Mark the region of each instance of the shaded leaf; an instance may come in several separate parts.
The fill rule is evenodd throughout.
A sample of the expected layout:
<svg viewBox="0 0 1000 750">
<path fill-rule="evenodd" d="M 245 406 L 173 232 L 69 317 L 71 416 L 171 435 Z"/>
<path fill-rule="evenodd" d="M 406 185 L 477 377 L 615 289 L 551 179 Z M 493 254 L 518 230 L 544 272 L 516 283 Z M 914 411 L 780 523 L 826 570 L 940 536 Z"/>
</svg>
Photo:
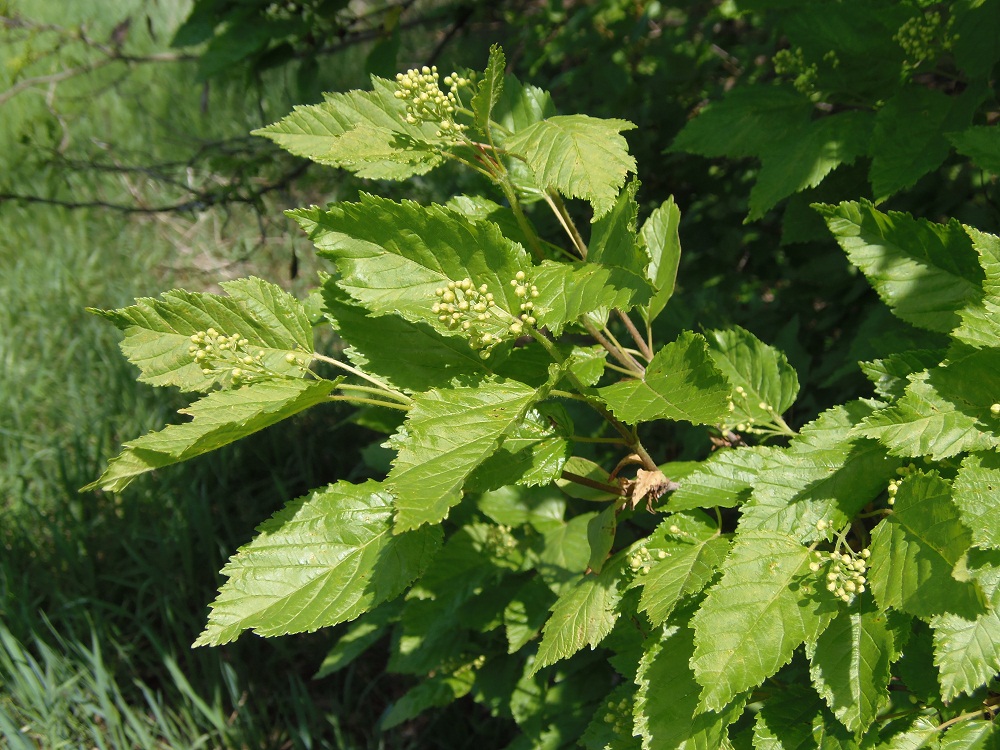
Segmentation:
<svg viewBox="0 0 1000 750">
<path fill-rule="evenodd" d="M 695 650 L 692 630 L 686 627 L 664 627 L 659 638 L 651 638 L 640 662 L 636 680 L 638 687 L 635 706 L 635 728 L 642 737 L 644 750 L 719 750 L 728 747 L 727 727 L 737 719 L 743 711 L 745 699 L 738 699 L 717 711 L 699 711 L 699 695 L 701 688 L 689 665 Z"/>
<path fill-rule="evenodd" d="M 900 657 L 909 625 L 908 619 L 895 613 L 879 612 L 867 597 L 863 597 L 859 607 L 843 608 L 817 640 L 815 646 L 807 650 L 811 663 L 810 672 L 814 686 L 838 720 L 858 737 L 870 727 L 887 699 L 891 664 Z"/>
<path fill-rule="evenodd" d="M 952 502 L 949 485 L 936 475 L 919 473 L 908 476 L 900 483 L 891 514 L 878 524 L 872 533 L 869 583 L 876 602 L 884 609 L 891 607 L 924 618 L 951 612 L 974 619 L 982 610 L 982 598 L 975 584 L 968 580 L 959 580 L 954 574 L 955 566 L 971 545 L 971 534 L 960 521 L 958 511 Z"/>
<path fill-rule="evenodd" d="M 568 658 L 588 645 L 593 649 L 609 634 L 618 616 L 616 608 L 621 598 L 621 587 L 625 555 L 620 553 L 604 566 L 600 574 L 588 574 L 560 594 L 559 598 L 552 607 L 551 615 L 544 628 L 542 641 L 530 670 L 532 674 L 563 659 Z"/>
</svg>

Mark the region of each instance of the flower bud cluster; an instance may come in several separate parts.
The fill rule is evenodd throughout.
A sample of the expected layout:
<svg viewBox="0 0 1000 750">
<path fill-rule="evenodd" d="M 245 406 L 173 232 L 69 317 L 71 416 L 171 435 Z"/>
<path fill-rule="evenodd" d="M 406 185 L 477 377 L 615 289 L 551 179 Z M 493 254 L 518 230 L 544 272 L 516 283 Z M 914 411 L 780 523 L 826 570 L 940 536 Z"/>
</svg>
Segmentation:
<svg viewBox="0 0 1000 750">
<path fill-rule="evenodd" d="M 524 271 L 518 271 L 510 283 L 515 287 L 515 295 L 525 300 L 520 305 L 520 314 L 515 317 L 499 306 L 495 297 L 486 284 L 477 285 L 469 278 L 458 281 L 449 281 L 447 285 L 434 290 L 436 300 L 430 309 L 449 329 L 467 331 L 472 348 L 478 350 L 483 359 L 488 358 L 492 349 L 506 338 L 505 333 L 495 333 L 481 330 L 488 321 L 500 322 L 510 335 L 516 337 L 537 322 L 533 315 L 534 304 L 532 300 L 539 294 L 536 286 L 530 283 Z"/>
<path fill-rule="evenodd" d="M 783 77 L 792 78 L 794 87 L 802 93 L 809 94 L 814 93 L 819 70 L 815 64 L 807 64 L 801 46 L 793 49 L 782 49 L 775 53 L 772 60 L 776 74 Z"/>
<path fill-rule="evenodd" d="M 734 430 L 738 432 L 753 434 L 761 434 L 765 432 L 755 424 L 755 418 L 752 414 L 747 417 L 745 421 L 733 424 L 729 423 L 723 425 L 725 430 Z M 735 396 L 731 396 L 728 401 L 727 407 L 729 412 L 735 412 L 737 407 L 736 400 L 740 401 L 743 412 L 749 414 L 750 410 L 748 407 L 749 402 L 747 393 L 742 386 L 737 386 L 734 390 Z M 773 407 L 764 402 L 759 402 L 758 407 L 772 414 L 775 413 Z"/>
<path fill-rule="evenodd" d="M 893 38 L 902 48 L 906 54 L 909 66 L 914 67 L 922 61 L 935 58 L 941 53 L 951 48 L 953 39 L 950 33 L 953 25 L 953 18 L 943 21 L 940 11 L 935 10 L 912 17 L 901 26 Z"/>
<path fill-rule="evenodd" d="M 250 347 L 250 342 L 238 334 L 228 335 L 211 327 L 191 335 L 188 353 L 205 374 L 220 375 L 229 379 L 236 386 L 256 381 L 264 377 L 273 377 L 278 374 L 267 367 L 264 362 L 265 351 L 255 347 Z M 309 363 L 302 361 L 292 353 L 288 353 L 285 360 L 292 364 L 298 364 L 304 367 Z"/>
<path fill-rule="evenodd" d="M 827 590 L 846 603 L 850 603 L 855 595 L 865 592 L 867 581 L 866 574 L 870 552 L 867 548 L 856 554 L 849 550 L 843 553 L 836 551 L 824 553 L 818 551 L 814 552 L 816 559 L 808 565 L 813 572 L 819 572 L 825 563 L 828 567 L 826 575 L 827 582 L 826 586 Z"/>
<path fill-rule="evenodd" d="M 616 703 L 610 699 L 606 704 L 606 711 L 603 717 L 603 721 L 610 726 L 615 735 L 627 735 L 631 733 L 633 725 L 632 708 L 630 701 L 626 698 Z"/>
<path fill-rule="evenodd" d="M 912 462 L 907 466 L 901 467 L 896 470 L 897 474 L 902 478 L 890 481 L 887 488 L 888 498 L 888 505 L 892 506 L 895 502 L 895 498 L 899 487 L 903 479 L 917 470 L 916 465 Z"/>
<path fill-rule="evenodd" d="M 484 541 L 485 551 L 494 557 L 501 558 L 507 557 L 517 546 L 517 541 L 511 532 L 511 528 L 506 525 L 491 526 Z"/>
<path fill-rule="evenodd" d="M 664 550 L 659 550 L 654 553 L 645 547 L 642 547 L 629 556 L 628 561 L 629 567 L 633 572 L 641 575 L 645 575 L 649 573 L 654 560 L 661 560 L 665 559 L 670 555 Z"/>
<path fill-rule="evenodd" d="M 441 89 L 437 66 L 424 66 L 419 69 L 412 69 L 396 75 L 398 88 L 394 95 L 398 99 L 404 100 L 406 104 L 405 120 L 408 124 L 433 123 L 438 126 L 437 137 L 450 136 L 459 138 L 469 127 L 456 122 L 454 116 L 460 104 L 459 90 L 470 84 L 470 80 L 455 73 L 446 76 L 443 82 L 450 90 L 446 93 Z"/>
</svg>

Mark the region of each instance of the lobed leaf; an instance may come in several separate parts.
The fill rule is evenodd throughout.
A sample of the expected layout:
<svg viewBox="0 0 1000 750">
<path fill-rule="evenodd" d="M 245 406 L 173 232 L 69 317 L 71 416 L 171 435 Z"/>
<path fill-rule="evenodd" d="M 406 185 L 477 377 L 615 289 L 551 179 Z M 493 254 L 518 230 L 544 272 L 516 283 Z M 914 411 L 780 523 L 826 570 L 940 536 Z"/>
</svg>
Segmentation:
<svg viewBox="0 0 1000 750">
<path fill-rule="evenodd" d="M 401 180 L 428 172 L 443 162 L 442 152 L 448 143 L 437 134 L 437 126 L 432 123 L 409 124 L 405 122 L 406 104 L 394 96 L 398 88 L 396 83 L 372 76 L 372 90 L 328 94 L 321 104 L 296 106 L 291 113 L 277 123 L 254 131 L 254 135 L 266 137 L 293 154 L 323 164 L 346 169 L 364 178 Z"/>
<path fill-rule="evenodd" d="M 258 528 L 258 536 L 234 555 L 221 572 L 228 577 L 212 607 L 206 628 L 193 645 L 218 645 L 232 641 L 246 629 L 265 636 L 312 631 L 352 619 L 376 605 L 396 597 L 425 567 L 440 545 L 441 529 L 427 528 L 404 534 L 391 534 L 392 497 L 380 483 L 370 481 L 358 486 L 341 481 L 293 501 Z"/>
<path fill-rule="evenodd" d="M 710 424 L 719 420 L 726 411 L 730 389 L 729 384 L 714 364 L 707 350 L 705 339 L 698 334 L 684 332 L 672 343 L 661 348 L 650 363 L 642 380 L 626 380 L 597 390 L 617 417 L 630 424 L 660 419 L 684 420 L 696 424 Z"/>
<path fill-rule="evenodd" d="M 691 663 L 696 679 L 702 686 L 700 709 L 719 711 L 743 692 L 758 685 L 790 660 L 795 649 L 802 643 L 814 643 L 837 612 L 836 605 L 825 597 L 818 597 L 807 582 L 812 552 L 792 537 L 769 531 L 747 531 L 738 534 L 724 563 L 722 579 L 710 589 L 704 602 L 692 619 L 696 647 Z"/>
<path fill-rule="evenodd" d="M 174 290 L 164 293 L 159 299 L 141 298 L 132 306 L 116 310 L 90 310 L 110 321 L 125 333 L 121 348 L 128 360 L 140 368 L 140 381 L 159 386 L 173 385 L 184 391 L 207 391 L 221 382 L 221 376 L 213 373 L 205 374 L 189 352 L 192 335 L 211 327 L 228 336 L 237 334 L 248 340 L 252 350 L 263 352 L 262 365 L 272 372 L 286 376 L 305 377 L 306 371 L 300 359 L 304 353 L 311 357 L 313 350 L 312 326 L 301 303 L 278 286 L 254 277 L 220 283 L 228 296 Z M 285 360 L 288 354 L 297 355 L 297 361 L 291 364 Z"/>
<path fill-rule="evenodd" d="M 249 384 L 236 390 L 218 391 L 209 394 L 180 412 L 191 416 L 193 421 L 173 425 L 125 443 L 123 451 L 109 462 L 107 468 L 97 480 L 82 489 L 87 491 L 99 488 L 109 491 L 120 492 L 138 476 L 158 468 L 181 462 L 227 445 L 327 400 L 336 383 L 332 381 L 309 381 L 289 378 L 269 380 Z"/>
<path fill-rule="evenodd" d="M 601 119 L 578 114 L 550 116 L 516 132 L 502 143 L 505 150 L 524 158 L 543 190 L 552 188 L 569 197 L 586 199 L 593 205 L 595 220 L 611 210 L 628 173 L 636 171 L 635 159 L 628 152 L 628 144 L 619 132 L 635 128 L 634 123 L 618 119 Z"/>
<path fill-rule="evenodd" d="M 409 201 L 398 203 L 363 193 L 359 203 L 337 203 L 325 210 L 317 208 L 301 209 L 288 213 L 305 229 L 322 256 L 334 261 L 342 275 L 335 283 L 375 316 L 398 315 L 411 322 L 428 324 L 440 334 L 466 337 L 468 333 L 440 321 L 431 308 L 439 300 L 434 290 L 470 278 L 476 287 L 485 284 L 508 317 L 492 315 L 478 327 L 483 332 L 506 336 L 513 314 L 520 314 L 521 300 L 509 283 L 518 271 L 531 272 L 531 265 L 522 247 L 502 236 L 497 226 L 487 221 L 476 221 L 441 206 L 425 206 Z"/>
<path fill-rule="evenodd" d="M 735 408 L 729 416 L 730 422 L 755 422 L 759 424 L 771 423 L 793 404 L 799 388 L 797 373 L 788 363 L 784 354 L 775 348 L 762 342 L 750 332 L 738 326 L 728 329 L 707 332 L 710 354 L 717 367 L 737 390 L 731 396 Z"/>
</svg>

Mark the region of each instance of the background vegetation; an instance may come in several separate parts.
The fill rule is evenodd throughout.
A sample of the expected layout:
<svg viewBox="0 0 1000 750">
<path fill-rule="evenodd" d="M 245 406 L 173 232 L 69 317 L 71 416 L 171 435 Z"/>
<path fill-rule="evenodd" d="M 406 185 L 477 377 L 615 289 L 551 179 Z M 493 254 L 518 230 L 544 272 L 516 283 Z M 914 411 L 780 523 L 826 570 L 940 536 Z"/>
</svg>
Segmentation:
<svg viewBox="0 0 1000 750">
<path fill-rule="evenodd" d="M 753 196 L 777 157 L 760 144 L 782 133 L 752 112 L 720 127 L 730 137 L 720 145 L 695 129 L 676 140 L 695 112 L 728 93 L 784 80 L 787 91 L 832 102 L 830 113 L 876 111 L 911 83 L 956 99 L 972 82 L 942 31 L 912 60 L 905 45 L 871 69 L 906 68 L 906 77 L 883 81 L 854 78 L 843 91 L 827 54 L 867 42 L 860 32 L 836 42 L 802 33 L 794 2 L 641 2 L 637 0 L 351 3 L 323 0 L 289 3 L 199 0 L 190 6 L 146 2 L 1 2 L 0 135 L 0 361 L 0 734 L 10 747 L 501 747 L 511 731 L 470 701 L 383 733 L 377 719 L 408 688 L 383 675 L 379 655 L 364 658 L 334 676 L 312 680 L 335 633 L 269 640 L 246 638 L 225 648 L 191 651 L 225 560 L 282 501 L 334 478 L 362 478 L 385 462 L 376 437 L 345 412 L 332 421 L 305 419 L 141 482 L 120 496 L 80 493 L 122 441 L 172 420 L 179 401 L 136 384 L 109 328 L 84 312 L 85 307 L 112 308 L 180 284 L 199 291 L 252 271 L 302 293 L 315 279 L 311 248 L 281 217 L 282 208 L 353 197 L 365 181 L 301 163 L 246 133 L 329 91 L 365 86 L 367 73 L 386 74 L 422 63 L 482 66 L 490 43 L 503 42 L 512 73 L 552 91 L 556 101 L 596 116 L 629 118 L 640 127 L 627 136 L 640 168 L 646 212 L 672 194 L 683 211 L 680 289 L 660 323 L 663 333 L 741 325 L 786 353 L 803 383 L 793 420 L 800 425 L 831 404 L 871 392 L 855 362 L 906 348 L 916 339 L 911 328 L 891 317 L 807 207 L 810 201 L 885 196 L 872 176 L 873 154 L 859 148 L 769 203 Z M 946 144 L 941 159 L 894 188 L 886 206 L 940 221 L 952 216 L 989 232 L 998 228 L 994 173 Z M 367 186 L 380 194 L 426 199 L 449 195 L 464 176 L 445 170 L 404 185 Z M 933 3 L 869 3 L 893 21 L 934 14 Z M 993 123 L 996 98 L 987 90 L 955 127 Z M 676 460 L 700 457 L 681 431 L 668 436 L 660 451 Z M 978 22 L 996 30 L 997 4 L 988 2 Z M 861 18 L 863 3 L 844 3 L 844 19 Z"/>
</svg>

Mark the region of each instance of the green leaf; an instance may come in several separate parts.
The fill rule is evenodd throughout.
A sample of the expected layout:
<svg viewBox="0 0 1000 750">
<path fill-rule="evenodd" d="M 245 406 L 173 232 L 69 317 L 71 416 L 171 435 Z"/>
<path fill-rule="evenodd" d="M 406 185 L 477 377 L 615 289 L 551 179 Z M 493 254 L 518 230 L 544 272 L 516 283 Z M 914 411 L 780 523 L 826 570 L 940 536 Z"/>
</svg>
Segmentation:
<svg viewBox="0 0 1000 750">
<path fill-rule="evenodd" d="M 996 174 L 1000 174 L 1000 133 L 995 126 L 974 126 L 959 132 L 947 134 L 947 138 L 951 141 L 957 152 L 971 159 L 977 167 Z"/>
<path fill-rule="evenodd" d="M 443 548 L 407 595 L 389 664 L 389 671 L 425 675 L 432 671 L 438 671 L 467 657 L 471 627 L 464 622 L 466 613 L 476 615 L 477 599 L 488 598 L 494 606 L 498 585 L 503 577 L 523 564 L 523 555 L 512 535 L 492 524 L 474 523 L 463 526 L 449 537 Z M 515 541 L 513 548 L 506 545 L 511 539 Z"/>
<path fill-rule="evenodd" d="M 597 710 L 579 742 L 586 750 L 640 750 L 640 738 L 633 736 L 633 723 L 632 710 L 636 689 L 634 685 L 627 683 L 622 683 L 614 688 Z"/>
<path fill-rule="evenodd" d="M 447 143 L 436 135 L 437 128 L 435 123 L 406 124 L 406 102 L 395 97 L 397 83 L 372 76 L 372 90 L 327 94 L 326 101 L 316 105 L 298 106 L 287 116 L 275 124 L 253 131 L 254 135 L 266 137 L 294 155 L 310 159 L 322 164 L 344 168 L 364 178 L 401 180 L 427 172 L 443 162 L 441 152 Z"/>
<path fill-rule="evenodd" d="M 939 735 L 940 731 L 930 717 L 920 716 L 915 719 L 902 731 L 891 735 L 888 739 L 877 746 L 878 750 L 936 750 L 939 746 Z"/>
<path fill-rule="evenodd" d="M 250 384 L 236 390 L 212 392 L 179 413 L 191 415 L 193 421 L 169 426 L 158 432 L 153 432 L 124 444 L 124 450 L 110 462 L 100 478 L 83 488 L 85 492 L 99 488 L 119 493 L 138 476 L 155 469 L 181 462 L 229 444 L 327 400 L 336 383 L 332 381 L 310 381 L 295 379 L 274 379 Z"/>
<path fill-rule="evenodd" d="M 441 322 L 431 307 L 440 300 L 435 291 L 469 278 L 476 287 L 485 284 L 504 314 L 492 314 L 475 326 L 479 332 L 508 337 L 510 324 L 523 301 L 509 283 L 518 271 L 531 272 L 531 265 L 522 247 L 503 237 L 495 223 L 473 221 L 441 206 L 423 206 L 409 201 L 398 203 L 362 193 L 361 202 L 332 204 L 328 209 L 301 209 L 290 213 L 316 244 L 321 255 L 336 262 L 342 277 L 335 283 L 374 315 L 398 315 L 411 322 L 428 324 L 443 335 L 469 336 L 461 327 Z"/>
<path fill-rule="evenodd" d="M 641 278 L 620 269 L 612 269 L 593 263 L 560 263 L 545 261 L 534 270 L 532 277 L 539 292 L 538 298 L 534 300 L 536 317 L 539 325 L 547 328 L 555 335 L 559 335 L 567 324 L 573 323 L 589 313 L 613 309 L 628 310 L 634 296 L 641 296 L 646 293 L 645 284 Z"/>
<path fill-rule="evenodd" d="M 628 144 L 619 132 L 635 128 L 634 123 L 618 119 L 600 119 L 581 114 L 552 116 L 516 132 L 502 144 L 506 150 L 523 157 L 533 172 L 540 186 L 545 189 L 554 188 L 567 197 L 584 198 L 593 205 L 595 220 L 611 210 L 628 173 L 635 172 L 635 160 L 628 152 Z"/>
<path fill-rule="evenodd" d="M 655 290 L 646 310 L 646 319 L 652 321 L 660 314 L 673 294 L 675 287 L 681 252 L 678 230 L 681 214 L 672 196 L 651 213 L 639 231 L 642 243 L 649 257 L 647 276 Z"/>
<path fill-rule="evenodd" d="M 900 89 L 876 114 L 871 146 L 872 161 L 870 179 L 876 199 L 880 201 L 893 194 L 914 184 L 920 177 L 941 165 L 950 152 L 950 146 L 943 133 L 943 127 L 951 111 L 953 99 L 943 93 L 918 85 L 910 85 Z"/>
<path fill-rule="evenodd" d="M 971 534 L 961 522 L 957 508 L 952 504 L 949 485 L 937 475 L 916 473 L 907 477 L 900 483 L 891 514 L 878 524 L 872 533 L 869 582 L 876 601 L 883 609 L 893 607 L 923 619 L 948 612 L 974 619 L 982 610 L 982 598 L 974 582 L 957 578 L 954 569 L 971 545 Z"/>
<path fill-rule="evenodd" d="M 482 133 L 487 134 L 490 130 L 489 125 L 493 108 L 499 102 L 503 89 L 505 67 L 506 63 L 504 53 L 499 45 L 494 44 L 490 47 L 488 63 L 482 77 L 479 82 L 471 103 L 476 125 Z"/>
<path fill-rule="evenodd" d="M 352 663 L 385 635 L 390 624 L 397 619 L 402 603 L 399 599 L 381 605 L 370 611 L 365 613 L 352 622 L 325 657 L 313 679 L 320 679 L 340 671 Z"/>
<path fill-rule="evenodd" d="M 970 227 L 964 227 L 972 240 L 973 247 L 977 253 L 979 264 L 985 274 L 981 297 L 959 312 L 962 324 L 953 332 L 953 336 L 973 346 L 995 346 L 1000 337 L 1000 238 L 990 234 L 980 232 Z"/>
<path fill-rule="evenodd" d="M 362 307 L 352 302 L 347 294 L 329 280 L 322 289 L 324 311 L 342 339 L 348 344 L 344 352 L 350 362 L 365 373 L 379 377 L 394 387 L 411 393 L 427 391 L 434 387 L 466 385 L 491 375 L 493 371 L 489 365 L 494 360 L 483 360 L 464 338 L 441 335 L 429 323 L 418 323 L 389 315 L 373 317 Z"/>
<path fill-rule="evenodd" d="M 572 518 L 558 527 L 544 532 L 543 546 L 535 566 L 541 576 L 553 591 L 560 593 L 569 582 L 576 582 L 586 569 L 590 555 L 590 548 L 588 538 L 588 527 L 591 520 L 597 513 L 584 513 Z"/>
<path fill-rule="evenodd" d="M 471 665 L 465 665 L 451 674 L 434 675 L 424 679 L 398 699 L 381 718 L 379 722 L 381 729 L 388 730 L 420 715 L 429 708 L 445 706 L 466 695 L 471 691 L 475 678 L 475 672 Z"/>
<path fill-rule="evenodd" d="M 809 584 L 811 551 L 790 536 L 764 531 L 750 531 L 737 534 L 732 550 L 723 565 L 723 577 L 709 591 L 706 599 L 693 618 L 696 648 L 691 664 L 698 681 L 703 687 L 700 707 L 718 711 L 743 692 L 758 685 L 790 660 L 795 649 L 803 642 L 813 643 L 837 612 L 836 605 L 824 598 L 817 597 Z"/>
<path fill-rule="evenodd" d="M 604 566 L 600 574 L 588 574 L 564 591 L 552 607 L 552 613 L 543 630 L 543 637 L 531 669 L 531 674 L 537 673 L 541 669 L 573 655 L 587 645 L 594 649 L 610 632 L 618 616 L 616 609 L 621 597 L 622 576 L 625 556 L 620 553 Z"/>
<path fill-rule="evenodd" d="M 762 165 L 750 195 L 748 221 L 758 220 L 781 201 L 794 193 L 818 186 L 837 166 L 853 163 L 858 157 L 867 155 L 869 139 L 873 124 L 873 117 L 869 112 L 849 111 L 835 114 L 811 121 L 784 137 L 776 137 L 760 153 Z"/>
<path fill-rule="evenodd" d="M 743 712 L 745 700 L 738 699 L 717 711 L 699 711 L 699 695 L 701 688 L 689 665 L 695 650 L 692 630 L 686 627 L 663 627 L 659 637 L 652 637 L 640 661 L 636 681 L 638 688 L 635 705 L 635 729 L 643 738 L 643 750 L 721 750 L 728 747 L 727 729 Z"/>
<path fill-rule="evenodd" d="M 399 446 L 399 452 L 385 482 L 395 496 L 397 510 L 395 531 L 399 532 L 440 521 L 447 516 L 449 509 L 460 501 L 462 488 L 471 471 L 493 454 L 502 438 L 522 422 L 528 409 L 541 395 L 539 391 L 513 381 L 484 381 L 480 386 L 448 389 L 436 389 L 415 397 L 404 427 L 406 438 Z"/>
<path fill-rule="evenodd" d="M 572 456 L 565 464 L 563 470 L 563 477 L 568 473 L 604 484 L 612 486 L 618 486 L 607 471 L 597 463 L 578 456 Z M 602 490 L 577 483 L 565 478 L 556 480 L 557 486 L 570 497 L 595 502 L 605 502 L 615 498 L 618 494 L 612 494 Z"/>
<path fill-rule="evenodd" d="M 789 89 L 771 86 L 737 86 L 732 89 L 722 101 L 710 104 L 685 126 L 670 147 L 670 151 L 694 153 L 710 158 L 725 157 L 758 157 L 775 143 L 786 143 L 809 122 L 814 107 L 807 97 Z"/>
<path fill-rule="evenodd" d="M 376 605 L 395 597 L 421 572 L 440 544 L 441 530 L 428 528 L 407 534 L 391 534 L 391 496 L 380 483 L 370 482 L 358 486 L 341 481 L 292 502 L 259 527 L 258 536 L 235 554 L 221 571 L 228 577 L 212 607 L 207 626 L 194 645 L 218 645 L 232 641 L 248 628 L 263 636 L 312 631 L 352 619 Z"/>
<path fill-rule="evenodd" d="M 956 348 L 945 365 L 929 371 L 928 381 L 963 414 L 979 420 L 978 429 L 982 432 L 994 434 L 989 437 L 997 437 L 996 428 L 1000 423 L 999 417 L 991 412 L 992 406 L 1000 397 L 994 381 L 1000 365 L 1000 348 L 977 350 L 965 355 Z"/>
<path fill-rule="evenodd" d="M 962 722 L 947 731 L 944 737 L 940 750 L 1000 750 L 1000 731 L 995 721 L 989 721 L 976 719 Z"/>
<path fill-rule="evenodd" d="M 996 492 L 1000 484 L 1000 457 L 995 453 L 982 453 L 968 456 L 964 459 L 953 485 L 953 500 L 958 509 L 963 523 L 970 529 L 974 543 L 983 548 L 1000 549 L 1000 516 L 997 512 Z"/>
<path fill-rule="evenodd" d="M 949 613 L 937 616 L 931 622 L 934 632 L 934 661 L 940 670 L 941 697 L 948 702 L 962 694 L 970 694 L 992 680 L 1000 671 L 1000 552 L 974 551 L 969 557 L 970 574 L 979 583 L 987 602 L 987 611 L 972 619 Z"/>
<path fill-rule="evenodd" d="M 811 664 L 810 672 L 814 686 L 839 721 L 857 736 L 867 731 L 888 699 L 888 686 L 891 664 L 900 657 L 909 626 L 908 618 L 878 611 L 868 597 L 863 597 L 860 606 L 842 609 L 817 640 L 813 648 L 807 649 Z"/>
<path fill-rule="evenodd" d="M 493 491 L 482 494 L 477 502 L 479 510 L 498 524 L 515 527 L 528 524 L 541 533 L 564 527 L 563 518 L 566 506 L 565 500 L 558 491 L 550 487 L 529 488 L 510 486 L 505 486 Z"/>
<path fill-rule="evenodd" d="M 508 653 L 513 654 L 519 651 L 539 633 L 547 620 L 550 609 L 557 597 L 539 576 L 528 581 L 505 607 L 503 618 L 508 645 Z"/>
<path fill-rule="evenodd" d="M 976 418 L 958 410 L 954 404 L 943 397 L 930 382 L 927 372 L 914 376 L 902 397 L 894 405 L 878 410 L 858 425 L 856 434 L 876 439 L 886 446 L 892 455 L 912 457 L 929 456 L 935 461 L 953 456 L 965 451 L 989 449 L 1000 444 L 1000 437 L 980 431 Z"/>
<path fill-rule="evenodd" d="M 254 353 L 263 352 L 262 367 L 281 375 L 304 377 L 303 354 L 310 358 L 313 351 L 312 327 L 301 303 L 278 286 L 254 277 L 220 283 L 229 296 L 175 290 L 164 293 L 159 299 L 141 298 L 132 306 L 116 310 L 90 310 L 109 320 L 126 334 L 121 346 L 126 358 L 141 369 L 140 381 L 159 386 L 174 385 L 185 391 L 207 391 L 225 380 L 218 372 L 204 373 L 189 351 L 192 335 L 212 327 L 226 336 L 238 335 L 248 340 L 248 349 Z M 287 354 L 297 355 L 297 361 L 291 364 L 286 361 Z"/>
<path fill-rule="evenodd" d="M 763 464 L 753 482 L 754 492 L 742 509 L 741 528 L 767 530 L 786 533 L 806 543 L 826 538 L 830 532 L 818 530 L 817 523 L 822 520 L 831 521 L 832 528 L 839 529 L 848 524 L 863 507 L 884 492 L 888 482 L 895 478 L 900 461 L 887 457 L 885 448 L 875 441 L 849 439 L 849 430 L 844 429 L 842 443 L 832 448 L 808 446 L 801 440 L 793 440 L 789 449 L 769 451 L 763 458 Z"/>
<path fill-rule="evenodd" d="M 799 388 L 797 375 L 782 352 L 762 342 L 750 332 L 735 325 L 732 329 L 711 331 L 707 335 L 710 355 L 718 368 L 729 380 L 736 390 L 732 397 L 734 408 L 729 417 L 730 422 L 755 422 L 759 424 L 771 423 L 793 404 Z"/>
<path fill-rule="evenodd" d="M 934 331 L 949 332 L 959 323 L 958 311 L 978 300 L 983 274 L 968 237 L 960 224 L 953 220 L 946 225 L 939 225 L 898 212 L 881 213 L 868 202 L 844 202 L 838 206 L 820 205 L 816 206 L 851 262 L 865 274 L 881 298 L 898 317 L 916 326 Z"/>
<path fill-rule="evenodd" d="M 660 625 L 667 621 L 681 597 L 701 591 L 712 579 L 729 551 L 730 545 L 729 540 L 719 536 L 712 536 L 707 538 L 690 541 L 681 536 L 681 541 L 671 540 L 648 544 L 646 548 L 650 554 L 649 572 L 636 576 L 632 585 L 642 587 L 639 609 L 647 614 L 654 625 Z M 674 515 L 662 522 L 660 527 L 672 525 Z"/>
<path fill-rule="evenodd" d="M 554 425 L 551 417 L 552 407 L 543 404 L 528 411 L 522 421 L 503 437 L 499 447 L 470 474 L 464 489 L 469 492 L 480 492 L 494 490 L 509 484 L 536 486 L 549 484 L 559 476 L 568 457 L 570 447 L 563 430 Z"/>
<path fill-rule="evenodd" d="M 680 488 L 670 495 L 668 510 L 675 511 L 697 508 L 724 507 L 735 507 L 748 499 L 759 471 L 763 468 L 767 448 L 755 447 L 719 450 L 700 463 L 697 469 L 682 480 Z"/>
<path fill-rule="evenodd" d="M 523 84 L 512 75 L 506 75 L 500 98 L 493 110 L 493 119 L 512 134 L 526 129 L 532 125 L 555 115 L 556 110 L 549 93 L 540 88 L 527 84 Z M 505 161 L 512 184 L 524 200 L 538 200 L 542 198 L 543 191 L 530 167 L 520 159 L 508 156 Z M 500 147 L 504 147 L 509 136 L 501 130 L 496 130 L 493 134 L 495 143 Z"/>
<path fill-rule="evenodd" d="M 587 568 L 594 573 L 600 574 L 614 542 L 617 525 L 617 513 L 618 509 L 615 504 L 609 504 L 602 512 L 590 519 L 588 526 L 588 540 L 590 548 L 590 555 Z"/>
<path fill-rule="evenodd" d="M 617 417 L 630 424 L 659 419 L 683 420 L 696 424 L 710 424 L 720 419 L 726 412 L 730 387 L 711 359 L 704 338 L 691 332 L 684 332 L 672 343 L 661 348 L 650 363 L 642 380 L 627 380 L 597 390 Z"/>
<path fill-rule="evenodd" d="M 638 206 L 635 197 L 640 183 L 633 178 L 620 192 L 611 209 L 592 224 L 587 260 L 607 267 L 620 268 L 642 279 L 646 278 L 649 258 L 640 245 L 636 229 Z"/>
<path fill-rule="evenodd" d="M 813 691 L 802 685 L 792 685 L 771 696 L 763 708 L 757 715 L 754 727 L 753 747 L 758 750 L 858 750 L 858 746 L 847 732 L 833 717 Z"/>
<path fill-rule="evenodd" d="M 910 376 L 937 365 L 944 359 L 946 353 L 942 350 L 911 350 L 890 355 L 884 358 L 859 363 L 862 370 L 875 387 L 876 393 L 885 398 L 894 401 L 903 396 Z"/>
</svg>

